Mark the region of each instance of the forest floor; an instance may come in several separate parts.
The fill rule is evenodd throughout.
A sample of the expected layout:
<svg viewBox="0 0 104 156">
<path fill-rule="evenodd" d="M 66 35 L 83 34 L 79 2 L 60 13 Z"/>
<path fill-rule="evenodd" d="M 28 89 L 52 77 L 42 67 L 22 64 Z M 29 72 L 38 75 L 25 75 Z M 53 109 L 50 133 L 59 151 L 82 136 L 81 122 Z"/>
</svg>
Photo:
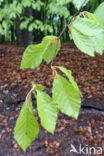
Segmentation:
<svg viewBox="0 0 104 156">
<path fill-rule="evenodd" d="M 46 87 L 46 92 L 50 94 L 51 92 L 53 78 L 52 77 L 52 72 L 50 66 L 43 62 L 39 68 L 35 69 L 20 69 L 20 64 L 24 48 L 16 47 L 15 43 L 9 44 L 1 44 L 0 47 L 0 156 L 25 156 L 23 155 L 36 156 L 63 156 L 80 155 L 77 153 L 70 153 L 71 144 L 75 146 L 78 151 L 80 144 L 84 149 L 84 153 L 81 155 L 88 155 L 86 149 L 90 147 L 95 147 L 97 153 L 97 148 L 100 147 L 104 150 L 104 56 L 97 55 L 94 57 L 90 57 L 82 53 L 70 42 L 66 42 L 62 44 L 62 48 L 57 56 L 54 61 L 54 65 L 63 66 L 71 70 L 75 79 L 78 84 L 81 91 L 83 95 L 82 104 L 82 108 L 79 117 L 77 121 L 64 115 L 59 112 L 59 116 L 54 136 L 47 132 L 40 126 L 40 131 L 39 136 L 31 145 L 27 150 L 26 154 L 21 150 L 14 139 L 13 133 L 14 133 L 13 129 L 15 125 L 16 120 L 19 114 L 22 104 L 25 99 L 26 95 L 31 88 L 31 83 L 42 84 Z M 91 155 L 95 154 L 93 150 Z M 38 116 L 36 115 L 37 120 L 39 120 Z M 104 155 L 104 153 L 101 154 Z"/>
</svg>

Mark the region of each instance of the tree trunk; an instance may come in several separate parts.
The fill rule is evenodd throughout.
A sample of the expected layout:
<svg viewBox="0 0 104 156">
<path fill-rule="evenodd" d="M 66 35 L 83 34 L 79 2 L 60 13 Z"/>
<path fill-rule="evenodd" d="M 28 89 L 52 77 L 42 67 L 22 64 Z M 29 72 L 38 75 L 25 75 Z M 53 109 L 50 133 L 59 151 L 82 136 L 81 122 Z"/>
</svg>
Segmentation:
<svg viewBox="0 0 104 156">
<path fill-rule="evenodd" d="M 28 27 L 26 30 L 23 30 L 23 34 L 24 44 L 26 48 L 28 45 L 33 43 L 33 32 L 32 31 L 30 32 L 28 31 Z M 33 16 L 32 15 L 33 13 L 32 8 L 26 8 L 25 11 L 24 15 L 27 17 Z"/>
<path fill-rule="evenodd" d="M 19 18 L 17 16 L 16 21 L 16 31 L 17 45 L 20 46 L 24 46 L 23 35 L 23 33 L 20 29 L 20 24 L 21 22 Z"/>
<path fill-rule="evenodd" d="M 17 16 L 16 21 L 16 31 L 17 45 L 19 46 L 23 46 L 27 47 L 28 45 L 33 43 L 33 32 L 29 32 L 28 29 L 27 27 L 27 29 L 22 31 L 21 29 L 20 31 L 20 26 L 21 22 L 19 18 Z M 25 11 L 24 16 L 28 17 L 32 16 L 32 8 L 26 8 Z"/>
</svg>

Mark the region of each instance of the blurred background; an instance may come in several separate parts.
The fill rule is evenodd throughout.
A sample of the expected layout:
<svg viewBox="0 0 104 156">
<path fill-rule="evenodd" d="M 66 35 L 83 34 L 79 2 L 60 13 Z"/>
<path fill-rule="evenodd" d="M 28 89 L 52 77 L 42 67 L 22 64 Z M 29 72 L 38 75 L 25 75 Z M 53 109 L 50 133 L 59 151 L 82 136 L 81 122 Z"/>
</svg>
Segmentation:
<svg viewBox="0 0 104 156">
<path fill-rule="evenodd" d="M 18 46 L 27 46 L 27 45 L 32 43 L 33 42 L 40 42 L 43 37 L 43 36 L 50 35 L 54 35 L 58 36 L 65 26 L 71 16 L 74 15 L 77 10 L 73 4 L 73 0 L 24 0 L 0 0 L 0 43 L 7 42 L 14 42 L 16 41 Z M 99 4 L 103 2 L 103 0 L 90 0 L 88 4 L 81 10 L 85 10 L 93 13 L 98 6 Z M 60 40 L 65 41 L 69 40 L 69 35 L 68 37 L 67 29 Z"/>
<path fill-rule="evenodd" d="M 34 69 L 20 69 L 21 59 L 22 61 L 23 52 L 26 46 L 32 43 L 39 43 L 45 35 L 54 35 L 58 36 L 63 29 L 67 23 L 70 17 L 74 15 L 77 11 L 78 5 L 76 7 L 73 2 L 82 3 L 84 0 L 0 0 L 0 156 L 49 156 L 63 156 L 71 156 L 70 151 L 70 145 L 73 144 L 78 150 L 80 143 L 84 147 L 104 147 L 104 55 L 99 55 L 97 54 L 93 57 L 87 55 L 78 50 L 76 46 L 70 41 L 68 32 L 67 28 L 61 38 L 62 42 L 61 49 L 57 56 L 54 60 L 54 66 L 63 66 L 72 71 L 72 73 L 76 81 L 83 96 L 82 101 L 82 106 L 78 121 L 73 119 L 72 119 L 60 113 L 55 131 L 55 135 L 51 135 L 45 130 L 41 127 L 40 133 L 38 138 L 31 145 L 28 149 L 26 153 L 22 151 L 16 142 L 14 138 L 14 130 L 15 124 L 26 96 L 30 90 L 33 83 L 37 84 L 41 84 L 46 87 L 45 91 L 51 95 L 52 84 L 53 80 L 52 71 L 49 63 L 48 66 L 44 60 L 38 68 Z M 88 11 L 94 13 L 96 8 L 101 4 L 104 0 L 86 0 L 87 4 L 81 11 Z M 34 112 L 37 120 L 40 122 L 37 111 L 37 108 Z M 32 96 L 33 101 L 33 105 L 36 106 L 36 99 Z M 104 15 L 102 15 L 100 20 L 104 21 L 103 20 Z"/>
</svg>

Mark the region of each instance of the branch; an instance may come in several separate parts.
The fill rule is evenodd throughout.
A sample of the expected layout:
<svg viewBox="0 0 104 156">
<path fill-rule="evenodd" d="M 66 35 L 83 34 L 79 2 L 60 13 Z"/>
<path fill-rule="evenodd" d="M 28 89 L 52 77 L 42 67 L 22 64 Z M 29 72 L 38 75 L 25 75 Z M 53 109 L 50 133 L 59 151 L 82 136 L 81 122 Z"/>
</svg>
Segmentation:
<svg viewBox="0 0 104 156">
<path fill-rule="evenodd" d="M 61 37 L 65 31 L 67 27 L 71 22 L 73 18 L 77 16 L 80 12 L 80 11 L 83 7 L 84 3 L 85 5 L 86 0 L 84 0 L 84 1 L 78 11 L 71 17 L 70 18 L 67 24 L 62 31 L 58 37 L 56 46 L 53 59 L 52 60 L 50 64 L 52 65 L 50 66 L 52 66 L 54 58 L 56 57 L 56 53 L 58 48 L 58 44 Z"/>
</svg>

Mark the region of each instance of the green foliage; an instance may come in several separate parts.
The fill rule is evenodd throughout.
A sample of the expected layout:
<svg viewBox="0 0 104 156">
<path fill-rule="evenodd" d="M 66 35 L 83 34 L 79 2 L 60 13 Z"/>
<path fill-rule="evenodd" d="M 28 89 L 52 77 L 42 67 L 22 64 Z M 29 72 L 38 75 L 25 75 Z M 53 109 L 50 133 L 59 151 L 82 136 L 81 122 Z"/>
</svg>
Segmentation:
<svg viewBox="0 0 104 156">
<path fill-rule="evenodd" d="M 66 79 L 59 75 L 56 75 L 55 80 L 54 78 L 53 88 L 52 93 L 53 91 L 53 98 L 54 100 L 58 105 L 59 110 L 63 113 L 76 119 L 77 119 L 80 109 L 80 105 L 81 101 L 80 98 L 79 93 Z"/>
<path fill-rule="evenodd" d="M 36 90 L 41 91 L 45 90 L 45 87 L 43 85 L 39 84 L 37 85 L 36 86 Z"/>
<path fill-rule="evenodd" d="M 89 19 L 85 17 L 83 18 L 78 16 L 72 23 L 71 28 L 72 37 L 76 46 L 83 52 L 91 56 L 94 56 L 94 52 L 96 52 L 100 54 L 102 54 L 104 49 L 104 31 L 99 23 L 94 20 L 96 19 L 91 19 L 92 17 Z"/>
<path fill-rule="evenodd" d="M 70 82 L 76 90 L 80 93 L 77 83 L 75 81 L 73 75 L 72 77 L 72 72 L 71 71 L 66 69 L 66 68 L 59 66 L 55 66 L 64 73 L 68 78 Z"/>
<path fill-rule="evenodd" d="M 35 10 L 40 11 L 42 6 L 44 6 L 44 2 L 43 2 L 40 0 L 38 0 L 38 1 L 32 4 L 32 8 Z"/>
<path fill-rule="evenodd" d="M 97 17 L 98 18 L 101 25 L 104 30 L 104 18 L 103 14 L 104 10 L 104 2 L 102 3 L 101 3 L 99 7 L 96 9 L 94 13 Z"/>
<path fill-rule="evenodd" d="M 28 17 L 30 18 L 26 17 L 22 18 L 25 19 L 21 22 L 20 27 L 21 30 L 26 29 L 27 29 L 29 23 L 33 20 L 33 16 Z"/>
<path fill-rule="evenodd" d="M 86 12 L 86 17 L 89 19 L 93 20 L 98 23 L 99 21 L 95 14 L 89 13 L 91 12 Z"/>
<path fill-rule="evenodd" d="M 57 3 L 56 4 L 54 0 L 51 4 L 50 2 L 49 9 L 49 13 L 56 14 L 56 15 L 60 15 L 60 17 L 63 17 L 68 18 L 70 15 L 70 13 L 68 9 L 62 4 L 61 5 L 62 0 L 59 4 L 59 2 Z M 65 3 L 64 2 L 64 4 L 65 4 Z"/>
<path fill-rule="evenodd" d="M 3 36 L 4 32 L 2 25 L 0 23 L 0 34 L 2 34 Z"/>
<path fill-rule="evenodd" d="M 57 36 L 62 29 L 64 28 L 68 21 L 70 16 L 74 14 L 76 12 L 76 8 L 78 9 L 83 4 L 84 0 L 56 0 L 52 1 L 48 0 L 47 1 L 37 0 L 39 1 L 31 0 L 24 0 L 20 1 L 16 0 L 11 1 L 7 0 L 5 1 L 1 0 L 0 3 L 0 23 L 2 27 L 2 31 L 0 31 L 1 36 L 5 36 L 5 40 L 8 41 L 8 40 L 11 41 L 14 39 L 16 39 L 16 21 L 18 16 L 21 21 L 21 27 L 20 25 L 21 30 L 26 29 L 33 32 L 36 39 L 36 41 L 38 37 L 38 42 L 45 34 L 45 36 L 50 34 L 53 35 L 53 34 Z M 98 4 L 102 2 L 102 0 L 101 1 L 95 0 L 90 0 L 88 4 L 88 0 L 85 1 L 84 7 L 86 3 L 87 4 L 88 11 L 89 9 L 94 12 L 95 8 L 99 5 Z M 31 16 L 25 15 L 25 12 L 27 8 L 31 8 L 33 13 L 32 15 L 32 19 L 31 21 Z M 63 36 L 63 40 L 67 40 L 67 31 L 66 31 Z M 2 25 L 3 21 L 6 21 L 6 30 Z M 75 5 L 76 7 L 75 9 L 74 7 Z M 72 4 L 73 2 L 74 6 Z M 38 33 L 37 31 L 38 29 Z"/>
<path fill-rule="evenodd" d="M 43 58 L 48 64 L 51 61 L 54 55 L 54 50 L 56 46 L 57 38 L 56 36 L 45 36 L 47 37 L 43 38 L 42 42 L 40 44 L 36 45 L 31 45 L 27 47 L 24 53 L 23 58 L 21 64 L 21 68 L 35 68 L 39 66 L 42 61 Z M 57 54 L 60 49 L 60 43 L 59 41 L 57 53 L 55 54 Z"/>
<path fill-rule="evenodd" d="M 54 102 L 52 98 L 48 97 L 50 96 L 46 94 L 46 93 L 38 91 L 37 94 L 37 103 L 38 111 L 41 121 L 42 126 L 48 131 L 52 133 L 53 134 L 55 129 L 57 117 L 57 106 Z"/>
<path fill-rule="evenodd" d="M 69 10 L 67 6 L 67 4 L 71 1 L 69 0 L 66 1 L 62 0 L 61 1 L 55 0 L 54 4 L 53 1 L 49 1 L 49 0 L 43 2 L 42 0 L 34 1 L 36 0 L 22 0 L 21 2 L 17 0 L 15 0 L 12 2 L 7 0 L 6 2 L 3 2 L 3 4 L 0 10 L 0 23 L 2 26 L 2 22 L 5 21 L 7 22 L 8 32 L 10 33 L 6 33 L 4 29 L 2 28 L 3 29 L 2 33 L 0 32 L 3 35 L 5 35 L 5 40 L 9 39 L 10 41 L 13 33 L 16 35 L 15 31 L 16 25 L 16 21 L 15 23 L 16 17 L 19 17 L 21 21 L 20 28 L 21 30 L 26 29 L 30 30 L 28 31 L 33 31 L 36 33 L 35 36 L 37 35 L 37 29 L 38 31 L 39 32 L 44 32 L 42 33 L 46 35 L 49 34 L 53 34 L 53 32 L 57 34 L 58 33 L 57 26 L 59 27 L 60 22 L 59 21 L 54 19 L 55 18 L 61 16 L 59 17 L 64 17 L 63 25 L 63 27 L 66 22 L 66 18 L 68 18 L 70 14 Z M 33 13 L 32 18 L 31 20 L 31 16 L 27 17 L 24 16 L 26 16 L 25 13 L 26 8 L 31 8 Z M 51 21 L 50 23 L 50 18 L 52 18 Z M 12 28 L 14 29 L 11 29 Z M 39 34 L 40 36 L 40 33 Z"/>
<path fill-rule="evenodd" d="M 79 10 L 83 3 L 83 7 L 91 0 L 85 0 L 87 1 L 83 0 L 72 0 L 72 2 L 78 10 Z"/>
<path fill-rule="evenodd" d="M 21 30 L 26 29 L 28 29 L 30 24 L 32 24 L 33 21 L 31 21 L 35 18 L 33 16 L 25 17 L 25 9 L 29 7 L 33 9 L 33 10 L 40 11 L 41 7 L 45 4 L 42 2 L 40 1 L 42 0 L 37 1 L 37 2 L 33 0 L 24 0 L 20 2 L 21 1 L 15 0 L 12 2 L 11 2 L 7 0 L 8 1 L 4 2 L 4 4 L 0 10 L 0 22 L 1 26 L 4 20 L 5 21 L 7 22 L 8 31 L 11 33 L 7 33 L 6 34 L 5 29 L 3 33 L 0 32 L 3 35 L 5 35 L 5 39 L 8 38 L 10 39 L 8 40 L 12 40 L 10 38 L 13 30 L 11 30 L 11 27 L 14 27 L 14 31 L 15 29 L 16 21 L 15 23 L 16 17 L 17 17 L 21 18 L 19 19 L 22 20 L 20 27 Z M 44 23 L 41 20 L 42 24 Z M 14 33 L 16 36 L 15 32 Z M 47 24 L 46 25 L 47 27 Z"/>
<path fill-rule="evenodd" d="M 29 29 L 28 27 L 29 31 L 38 30 L 39 31 L 40 30 L 42 32 L 46 31 L 52 33 L 53 33 L 53 31 L 52 26 L 51 26 L 48 24 L 43 24 L 43 22 L 39 20 L 35 20 L 30 24 L 29 25 Z M 26 28 L 27 28 L 27 27 L 26 26 Z"/>
<path fill-rule="evenodd" d="M 45 87 L 43 85 L 39 84 L 38 85 L 32 84 L 32 88 L 33 87 L 35 86 L 36 90 L 34 91 L 33 92 L 33 93 L 35 97 L 36 99 L 37 97 L 37 91 L 41 91 L 45 90 Z"/>
<path fill-rule="evenodd" d="M 44 52 L 42 48 L 43 48 L 41 44 L 37 45 L 31 45 L 27 47 L 24 53 L 23 58 L 21 64 L 21 68 L 35 68 L 39 66 L 42 60 L 43 52 Z"/>
<path fill-rule="evenodd" d="M 94 13 L 95 10 L 101 2 L 103 0 L 97 1 L 99 0 L 89 0 L 88 4 L 87 5 L 88 10 L 89 8 L 89 12 Z"/>
<path fill-rule="evenodd" d="M 34 3 L 34 0 L 22 0 L 22 5 L 25 7 L 31 7 L 32 3 Z"/>
<path fill-rule="evenodd" d="M 37 103 L 38 113 L 40 117 L 41 125 L 48 131 L 53 134 L 56 126 L 57 115 L 58 111 L 59 110 L 65 114 L 74 118 L 77 119 L 79 113 L 81 102 L 79 93 L 79 89 L 78 89 L 70 71 L 63 67 L 56 67 L 59 69 L 65 73 L 66 73 L 71 82 L 71 84 L 64 78 L 56 73 L 54 80 L 53 87 L 53 91 L 52 89 L 53 94 L 52 98 L 47 94 L 44 91 L 43 93 L 44 87 L 45 86 L 39 85 L 32 84 L 34 85 L 28 94 L 24 103 L 19 117 L 16 124 L 15 131 L 14 135 L 17 142 L 24 151 L 26 150 L 26 149 L 37 136 L 38 134 L 39 129 L 38 124 L 33 114 L 32 104 L 31 99 L 31 93 L 34 93 L 37 100 Z"/>
<path fill-rule="evenodd" d="M 11 27 L 15 27 L 15 22 L 14 24 L 17 14 L 19 17 L 19 14 L 21 14 L 23 8 L 22 7 L 20 3 L 18 5 L 16 0 L 12 1 L 14 2 L 9 4 L 5 2 L 9 1 L 7 0 L 8 1 L 4 2 L 5 5 L 1 8 L 0 9 L 0 23 L 3 29 L 4 33 L 1 34 L 4 36 L 5 36 L 5 40 L 11 40 L 11 36 L 12 32 Z M 5 22 L 5 27 L 4 25 Z"/>
<path fill-rule="evenodd" d="M 66 5 L 72 1 L 73 0 L 57 0 L 57 4 L 60 6 L 61 4 L 61 6 Z"/>
<path fill-rule="evenodd" d="M 39 128 L 37 121 L 34 116 L 33 113 L 32 104 L 30 96 L 28 96 L 26 100 L 27 101 L 25 101 L 20 114 L 18 119 L 16 123 L 14 135 L 17 142 L 21 148 L 25 151 L 26 151 L 26 149 L 37 136 L 38 136 Z"/>
<path fill-rule="evenodd" d="M 19 117 L 16 124 L 15 131 L 14 135 L 16 140 L 22 149 L 26 152 L 26 149 L 37 136 L 39 131 L 39 127 L 37 122 L 33 114 L 33 111 L 31 99 L 31 95 L 32 93 L 36 96 L 38 112 L 40 118 L 41 124 L 46 130 L 53 134 L 55 129 L 57 117 L 58 110 L 67 115 L 76 119 L 77 119 L 80 111 L 81 101 L 81 97 L 80 99 L 81 94 L 77 84 L 74 79 L 71 71 L 63 67 L 57 66 L 55 67 L 51 66 L 53 73 L 54 78 L 53 85 L 52 94 L 52 98 L 47 94 L 43 91 L 45 86 L 32 84 L 34 85 L 28 94 L 24 103 Z M 69 30 L 69 34 L 72 38 L 77 47 L 83 52 L 93 57 L 95 52 L 102 54 L 104 49 L 104 30 L 100 24 L 99 19 L 97 19 L 96 15 L 88 12 L 81 12 L 78 16 L 73 18 L 69 26 L 68 24 Z M 45 60 L 47 64 L 51 62 L 60 49 L 61 45 L 60 40 L 57 42 L 59 38 L 55 36 L 47 36 L 43 38 L 42 43 L 35 45 L 31 45 L 27 47 L 23 55 L 23 58 L 21 64 L 21 68 L 35 68 L 39 66 L 43 59 Z M 51 5 L 53 12 L 61 16 L 68 16 L 67 12 L 64 14 L 61 9 L 65 11 L 63 6 L 70 2 L 69 0 L 65 1 L 63 0 L 59 1 L 57 0 L 56 8 L 59 10 L 57 10 Z M 76 6 L 78 10 L 82 4 L 83 0 L 79 1 L 73 0 L 73 2 Z M 24 8 L 33 4 L 33 0 L 24 1 Z M 68 79 L 66 79 L 57 73 L 57 69 L 63 72 Z M 32 25 L 32 22 L 29 28 L 31 32 L 35 26 L 37 30 L 38 29 L 36 25 Z M 30 21 L 23 24 L 26 28 Z M 42 26 L 40 21 L 37 21 L 37 25 L 38 24 Z M 3 26 L 6 27 L 5 21 Z M 53 3 L 55 6 L 55 0 Z M 85 5 L 89 1 L 86 1 Z M 44 28 L 39 28 L 42 29 Z"/>
<path fill-rule="evenodd" d="M 46 64 L 51 63 L 49 62 L 53 59 L 56 46 L 57 42 L 57 40 L 58 38 L 54 36 L 48 36 L 44 38 L 42 42 L 43 45 L 45 45 L 45 51 L 43 57 L 43 59 L 48 63 Z M 56 56 L 57 55 L 61 47 L 61 43 L 59 39 L 58 47 L 56 52 Z"/>
<path fill-rule="evenodd" d="M 27 8 L 25 7 L 31 7 L 35 10 L 41 11 L 40 10 L 41 6 L 45 5 L 44 4 L 44 3 L 40 1 L 42 0 L 38 0 L 37 2 L 33 0 L 22 0 L 22 3 L 23 7 Z"/>
</svg>

